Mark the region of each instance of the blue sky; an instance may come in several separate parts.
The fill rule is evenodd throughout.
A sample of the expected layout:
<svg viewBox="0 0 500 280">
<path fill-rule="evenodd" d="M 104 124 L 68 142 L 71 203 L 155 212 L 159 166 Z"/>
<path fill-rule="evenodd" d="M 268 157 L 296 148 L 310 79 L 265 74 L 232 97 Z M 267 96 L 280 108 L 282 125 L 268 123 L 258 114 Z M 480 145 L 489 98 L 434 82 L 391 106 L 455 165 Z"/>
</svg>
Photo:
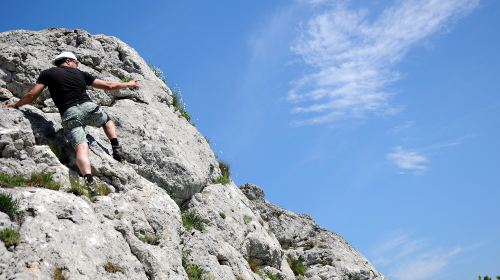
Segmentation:
<svg viewBox="0 0 500 280">
<path fill-rule="evenodd" d="M 198 129 L 210 139 L 212 147 L 220 158 L 230 163 L 234 180 L 239 184 L 251 182 L 264 188 L 268 200 L 293 211 L 309 214 L 323 226 L 340 234 L 371 260 L 377 268 L 391 279 L 408 280 L 431 279 L 477 279 L 478 274 L 500 275 L 500 147 L 500 71 L 500 2 L 495 0 L 350 1 L 346 0 L 225 1 L 187 1 L 87 1 L 76 6 L 60 1 L 3 2 L 0 31 L 19 29 L 39 30 L 50 27 L 82 28 L 92 33 L 117 36 L 137 50 L 147 61 L 162 68 L 172 86 L 179 87 Z"/>
</svg>

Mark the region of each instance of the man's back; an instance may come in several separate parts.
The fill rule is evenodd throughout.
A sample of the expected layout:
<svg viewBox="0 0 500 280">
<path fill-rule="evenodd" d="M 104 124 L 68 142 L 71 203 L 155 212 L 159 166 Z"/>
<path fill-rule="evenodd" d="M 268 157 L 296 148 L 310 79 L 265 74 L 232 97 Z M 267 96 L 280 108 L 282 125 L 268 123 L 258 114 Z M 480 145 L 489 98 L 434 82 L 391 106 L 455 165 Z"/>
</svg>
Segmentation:
<svg viewBox="0 0 500 280">
<path fill-rule="evenodd" d="M 86 92 L 86 87 L 94 82 L 95 78 L 87 73 L 75 68 L 65 67 L 54 67 L 43 71 L 36 82 L 48 86 L 51 96 L 61 115 L 69 108 L 72 106 L 86 102 L 91 101 Z"/>
</svg>

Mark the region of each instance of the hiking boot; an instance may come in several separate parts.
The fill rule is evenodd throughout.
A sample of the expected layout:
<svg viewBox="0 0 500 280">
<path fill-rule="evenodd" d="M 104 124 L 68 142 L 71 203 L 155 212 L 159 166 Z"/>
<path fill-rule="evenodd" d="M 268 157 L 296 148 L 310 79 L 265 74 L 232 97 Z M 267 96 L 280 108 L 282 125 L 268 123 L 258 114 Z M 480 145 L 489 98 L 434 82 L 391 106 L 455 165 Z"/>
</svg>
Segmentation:
<svg viewBox="0 0 500 280">
<path fill-rule="evenodd" d="M 120 162 L 122 162 L 124 159 L 124 155 L 121 146 L 112 146 L 112 155 L 114 159 Z"/>
<path fill-rule="evenodd" d="M 98 195 L 97 190 L 97 184 L 95 180 L 94 180 L 91 182 L 90 182 L 87 180 L 85 180 L 85 184 L 86 186 L 90 196 L 96 196 Z"/>
</svg>

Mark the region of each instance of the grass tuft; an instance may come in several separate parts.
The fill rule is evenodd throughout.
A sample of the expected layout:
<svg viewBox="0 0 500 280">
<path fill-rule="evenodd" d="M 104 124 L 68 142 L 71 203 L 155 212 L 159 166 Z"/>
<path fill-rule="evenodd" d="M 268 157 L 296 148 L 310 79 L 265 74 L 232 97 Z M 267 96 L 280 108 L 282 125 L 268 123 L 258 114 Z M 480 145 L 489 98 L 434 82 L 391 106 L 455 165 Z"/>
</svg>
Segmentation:
<svg viewBox="0 0 500 280">
<path fill-rule="evenodd" d="M 106 184 L 102 183 L 98 183 L 97 186 L 96 191 L 98 195 L 105 196 L 109 195 L 111 192 L 111 191 L 107 186 Z"/>
<path fill-rule="evenodd" d="M 53 180 L 52 174 L 43 172 L 44 173 L 35 173 L 30 176 L 26 183 L 28 186 L 46 188 L 52 190 L 58 190 L 61 188 L 60 184 L 59 184 Z"/>
<path fill-rule="evenodd" d="M 219 168 L 221 172 L 221 176 L 215 180 L 215 183 L 221 184 L 225 185 L 230 183 L 230 165 L 223 161 L 219 161 Z"/>
<path fill-rule="evenodd" d="M 55 267 L 53 274 L 53 280 L 66 280 L 65 276 L 63 274 L 63 270 L 61 268 L 57 267 Z"/>
<path fill-rule="evenodd" d="M 119 273 L 124 273 L 124 270 L 122 268 L 115 264 L 109 261 L 103 265 L 104 268 L 107 272 L 112 273 L 116 273 L 121 272 Z"/>
<path fill-rule="evenodd" d="M 3 172 L 0 172 L 0 186 L 2 187 L 9 188 L 25 186 L 26 182 L 25 178 L 21 176 L 17 175 L 11 175 L 7 173 Z"/>
<path fill-rule="evenodd" d="M 81 183 L 80 179 L 77 177 L 70 177 L 70 183 L 71 187 L 65 192 L 71 193 L 78 196 L 86 196 L 90 201 L 94 202 L 97 198 L 91 194 L 86 185 Z"/>
<path fill-rule="evenodd" d="M 20 235 L 18 231 L 12 228 L 5 228 L 1 230 L 0 231 L 0 239 L 5 245 L 8 248 L 19 245 L 20 241 Z"/>
<path fill-rule="evenodd" d="M 121 78 L 121 81 L 127 83 L 125 82 L 129 82 L 133 80 L 133 78 L 128 76 L 125 76 Z"/>
<path fill-rule="evenodd" d="M 225 213 L 221 212 L 220 211 L 219 216 L 223 219 L 227 218 L 226 217 Z"/>
<path fill-rule="evenodd" d="M 244 215 L 243 220 L 245 224 L 248 224 L 253 220 L 251 216 L 248 215 Z"/>
<path fill-rule="evenodd" d="M 270 272 L 269 273 L 268 271 L 267 276 L 270 280 L 280 280 L 280 278 L 278 274 L 274 274 Z"/>
<path fill-rule="evenodd" d="M 188 257 L 190 252 L 184 252 L 182 258 L 182 265 L 184 269 L 185 270 L 189 280 L 202 280 L 206 279 L 209 274 L 209 273 L 199 266 L 199 265 L 191 263 Z"/>
<path fill-rule="evenodd" d="M 11 194 L 7 193 L 0 192 L 0 211 L 3 212 L 9 216 L 11 220 L 14 220 L 20 216 L 19 209 L 19 201 L 13 198 Z"/>
<path fill-rule="evenodd" d="M 148 244 L 153 245 L 159 245 L 160 241 L 159 239 L 160 239 L 158 235 L 157 234 L 153 234 L 147 233 L 140 237 L 139 238 L 140 240 Z"/>
<path fill-rule="evenodd" d="M 182 214 L 182 218 L 183 226 L 188 230 L 192 230 L 192 228 L 202 232 L 204 231 L 204 223 L 200 216 L 196 213 L 192 211 L 190 211 Z"/>
<path fill-rule="evenodd" d="M 289 255 L 287 257 L 287 261 L 294 274 L 297 276 L 300 275 L 304 276 L 305 272 L 307 268 L 300 260 L 294 258 L 293 256 Z"/>
</svg>

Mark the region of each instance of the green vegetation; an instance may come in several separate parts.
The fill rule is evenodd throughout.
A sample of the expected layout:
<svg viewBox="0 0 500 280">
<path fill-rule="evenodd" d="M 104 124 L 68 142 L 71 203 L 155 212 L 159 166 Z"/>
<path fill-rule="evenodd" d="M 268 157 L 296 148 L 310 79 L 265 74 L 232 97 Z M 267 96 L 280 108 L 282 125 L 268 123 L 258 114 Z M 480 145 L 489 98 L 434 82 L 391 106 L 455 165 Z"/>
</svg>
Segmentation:
<svg viewBox="0 0 500 280">
<path fill-rule="evenodd" d="M 210 274 L 198 265 L 196 264 L 191 263 L 188 257 L 189 257 L 190 252 L 184 252 L 182 258 L 182 265 L 188 276 L 189 280 L 199 280 L 206 279 Z"/>
<path fill-rule="evenodd" d="M 188 230 L 192 230 L 192 228 L 193 228 L 201 232 L 205 231 L 204 230 L 204 223 L 200 216 L 196 213 L 192 211 L 187 212 L 182 214 L 182 218 L 183 226 Z"/>
<path fill-rule="evenodd" d="M 215 183 L 221 184 L 225 185 L 230 183 L 230 166 L 226 163 L 224 161 L 220 161 L 219 159 L 219 168 L 221 172 L 221 176 L 220 177 L 216 179 Z"/>
<path fill-rule="evenodd" d="M 55 267 L 53 274 L 53 280 L 66 280 L 66 279 L 63 274 L 63 270 L 61 268 L 57 267 Z"/>
<path fill-rule="evenodd" d="M 314 248 L 315 245 L 313 241 L 306 241 L 301 247 L 305 248 L 303 249 L 305 250 L 309 250 L 313 248 Z"/>
<path fill-rule="evenodd" d="M 244 280 L 244 278 L 240 276 L 236 276 L 236 280 Z"/>
<path fill-rule="evenodd" d="M 98 183 L 96 189 L 97 194 L 103 196 L 105 196 L 111 193 L 110 189 L 108 188 L 106 184 L 102 183 Z"/>
<path fill-rule="evenodd" d="M 118 273 L 116 272 L 124 273 L 124 270 L 122 268 L 115 264 L 109 261 L 103 265 L 104 269 L 108 272 L 111 273 Z"/>
<path fill-rule="evenodd" d="M 95 195 L 88 189 L 90 188 L 83 183 L 82 184 L 78 177 L 70 177 L 70 183 L 71 187 L 66 191 L 69 193 L 75 194 L 75 195 L 80 196 L 84 196 L 88 197 L 93 203 L 96 199 L 96 195 Z M 97 183 L 95 191 L 97 195 L 104 196 L 105 196 L 111 193 L 111 190 L 109 189 L 105 183 L 99 182 L 101 183 Z"/>
<path fill-rule="evenodd" d="M 0 192 L 0 211 L 3 212 L 9 216 L 11 220 L 14 220 L 20 216 L 19 209 L 19 201 L 13 198 L 11 194 L 7 193 Z"/>
<path fill-rule="evenodd" d="M 271 228 L 268 228 L 267 231 L 268 235 L 271 236 L 273 235 L 273 232 Z"/>
<path fill-rule="evenodd" d="M 478 280 L 492 280 L 492 278 L 488 276 L 484 276 L 483 279 L 480 274 L 478 277 Z M 500 276 L 496 276 L 496 279 L 499 280 L 500 280 Z"/>
<path fill-rule="evenodd" d="M 7 248 L 10 248 L 11 246 L 15 246 L 19 245 L 20 241 L 20 235 L 18 231 L 12 228 L 5 228 L 1 230 L 0 231 L 0 240 L 3 241 L 3 242 Z"/>
<path fill-rule="evenodd" d="M 157 234 L 153 234 L 147 233 L 142 236 L 137 237 L 142 241 L 148 244 L 153 245 L 159 245 L 160 241 L 158 240 L 160 239 L 158 235 Z"/>
<path fill-rule="evenodd" d="M 26 182 L 25 178 L 21 176 L 15 175 L 11 175 L 7 173 L 1 172 L 0 173 L 0 186 L 3 187 L 8 188 L 24 186 Z"/>
<path fill-rule="evenodd" d="M 227 218 L 226 217 L 225 213 L 221 212 L 220 211 L 219 216 L 223 219 Z"/>
<path fill-rule="evenodd" d="M 71 187 L 66 192 L 71 193 L 78 196 L 86 196 L 90 201 L 95 202 L 96 198 L 89 190 L 87 186 L 86 185 L 81 183 L 78 177 L 70 177 L 70 183 Z"/>
<path fill-rule="evenodd" d="M 31 174 L 30 178 L 26 180 L 23 176 L 15 175 L 11 175 L 0 171 L 0 186 L 8 188 L 17 187 L 24 187 L 28 186 L 33 187 L 38 187 L 45 188 L 53 190 L 59 190 L 61 186 L 53 180 L 52 174 L 44 172 L 40 173 L 35 173 Z"/>
<path fill-rule="evenodd" d="M 329 261 L 326 259 L 322 259 L 320 263 L 324 266 L 329 264 Z"/>
<path fill-rule="evenodd" d="M 247 215 L 244 215 L 243 220 L 245 224 L 247 224 L 251 222 L 252 221 L 252 217 Z"/>
<path fill-rule="evenodd" d="M 172 104 L 174 108 L 175 111 L 179 111 L 181 116 L 183 117 L 189 122 L 193 125 L 195 124 L 191 122 L 191 117 L 190 115 L 187 111 L 185 102 L 184 102 L 181 94 L 181 90 L 177 87 L 171 87 L 172 95 L 173 99 Z M 156 66 L 150 65 L 151 70 L 155 73 L 154 74 L 168 86 L 170 87 L 166 78 L 161 68 Z"/>
<path fill-rule="evenodd" d="M 300 275 L 304 276 L 305 272 L 307 268 L 300 260 L 294 258 L 293 256 L 289 255 L 287 257 L 287 261 L 290 267 L 296 276 Z"/>
<path fill-rule="evenodd" d="M 133 78 L 131 77 L 125 76 L 121 78 L 121 81 L 127 83 L 125 82 L 129 82 L 133 80 Z"/>
<path fill-rule="evenodd" d="M 59 184 L 53 180 L 52 174 L 48 173 L 35 173 L 30 176 L 30 177 L 26 183 L 28 186 L 45 188 L 53 190 L 58 190 L 61 188 L 60 184 Z"/>
<path fill-rule="evenodd" d="M 270 271 L 269 273 L 268 271 L 267 276 L 270 280 L 280 280 L 279 275 L 277 274 L 272 274 Z"/>
</svg>

